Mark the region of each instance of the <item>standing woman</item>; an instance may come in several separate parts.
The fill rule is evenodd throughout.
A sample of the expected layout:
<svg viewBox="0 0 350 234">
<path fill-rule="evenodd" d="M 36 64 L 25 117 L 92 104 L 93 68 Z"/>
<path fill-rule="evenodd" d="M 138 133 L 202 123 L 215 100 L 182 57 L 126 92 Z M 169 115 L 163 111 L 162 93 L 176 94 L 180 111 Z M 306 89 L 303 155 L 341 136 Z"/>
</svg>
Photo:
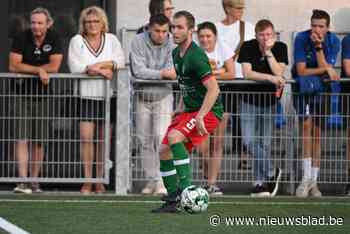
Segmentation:
<svg viewBox="0 0 350 234">
<path fill-rule="evenodd" d="M 68 63 L 71 73 L 83 73 L 93 76 L 97 75 L 102 76 L 106 79 L 111 80 L 115 71 L 125 66 L 125 62 L 124 55 L 119 41 L 115 35 L 108 33 L 109 27 L 106 14 L 103 9 L 94 6 L 84 9 L 81 13 L 79 23 L 79 33 L 71 39 L 69 47 Z M 105 82 L 101 80 L 90 79 L 80 80 L 79 86 L 80 102 L 80 121 L 81 157 L 84 164 L 84 174 L 86 178 L 92 178 L 92 171 L 94 158 L 96 158 L 96 178 L 102 178 L 104 174 L 104 126 L 103 121 L 105 114 L 104 108 L 105 90 Z M 92 190 L 92 183 L 84 183 L 81 189 L 81 193 L 86 194 L 90 194 Z M 95 187 L 96 194 L 106 192 L 103 184 L 98 183 Z M 95 150 L 94 140 L 96 132 L 98 141 Z"/>
<path fill-rule="evenodd" d="M 216 77 L 217 80 L 233 80 L 235 72 L 233 58 L 234 54 L 233 50 L 228 47 L 225 42 L 218 40 L 216 26 L 210 22 L 205 22 L 198 25 L 198 37 L 200 45 L 204 50 L 208 57 L 213 73 Z M 208 192 L 214 195 L 222 195 L 222 192 L 216 184 L 217 178 L 220 170 L 223 150 L 224 137 L 229 115 L 228 113 L 224 113 L 222 120 L 214 132 L 200 147 L 201 154 L 205 157 L 205 173 L 208 178 L 208 184 L 206 188 Z M 211 158 L 209 161 L 209 154 Z"/>
</svg>

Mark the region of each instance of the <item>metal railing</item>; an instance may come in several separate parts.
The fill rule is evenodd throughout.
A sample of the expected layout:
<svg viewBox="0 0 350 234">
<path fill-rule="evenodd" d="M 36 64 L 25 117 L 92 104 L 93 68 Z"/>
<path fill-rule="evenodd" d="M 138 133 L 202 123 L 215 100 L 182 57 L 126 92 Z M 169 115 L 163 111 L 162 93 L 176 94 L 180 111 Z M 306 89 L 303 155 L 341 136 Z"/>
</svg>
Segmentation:
<svg viewBox="0 0 350 234">
<path fill-rule="evenodd" d="M 308 114 L 297 114 L 294 108 L 298 93 L 293 93 L 291 87 L 296 84 L 294 80 L 288 80 L 281 100 L 271 107 L 271 112 L 264 114 L 252 114 L 251 118 L 271 118 L 273 126 L 272 134 L 264 134 L 251 136 L 255 140 L 261 140 L 261 138 L 269 138 L 272 164 L 283 169 L 282 183 L 290 185 L 287 190 L 293 194 L 295 190 L 295 184 L 301 180 L 302 174 L 302 160 L 304 153 L 303 141 L 308 137 L 303 135 L 302 118 L 310 117 L 314 120 L 321 119 L 324 123 L 321 128 L 321 136 L 316 138 L 321 141 L 321 161 L 319 183 L 330 184 L 337 184 L 348 183 L 349 156 L 346 150 L 350 147 L 349 134 L 348 130 L 350 126 L 350 95 L 345 93 L 336 94 L 338 99 L 338 107 L 337 118 L 342 120 L 342 124 L 332 123 L 328 120 L 334 117 L 331 108 L 331 99 L 335 94 L 329 93 L 321 94 L 325 102 L 319 103 L 321 112 Z M 274 93 L 251 92 L 250 85 L 257 83 L 249 80 L 233 80 L 231 81 L 220 81 L 221 90 L 221 97 L 224 102 L 229 121 L 226 127 L 224 136 L 211 136 L 211 141 L 216 137 L 221 137 L 223 144 L 223 154 L 221 162 L 221 167 L 216 183 L 254 183 L 254 177 L 253 166 L 256 162 L 242 140 L 241 125 L 241 111 L 242 99 L 249 100 L 259 95 L 260 101 L 267 103 L 274 98 Z M 136 104 L 138 100 L 145 102 L 152 101 L 152 94 L 155 102 L 159 104 L 162 93 L 151 92 L 150 89 L 144 91 L 143 86 L 148 86 L 164 84 L 170 84 L 174 87 L 172 93 L 174 100 L 173 104 L 176 105 L 179 96 L 179 92 L 176 85 L 176 81 L 143 80 L 132 78 L 134 88 L 133 97 L 133 107 L 132 111 L 134 119 L 131 132 L 133 141 L 131 158 L 132 174 L 132 183 L 150 180 L 149 171 L 151 167 L 145 164 L 148 160 L 153 162 L 155 168 L 158 157 L 141 148 L 145 148 L 144 141 L 140 140 L 138 120 L 143 113 L 139 111 Z M 193 180 L 197 183 L 203 184 L 207 183 L 208 169 L 203 154 L 204 150 L 195 150 L 191 155 L 191 163 L 193 167 Z M 160 132 L 155 136 L 146 135 L 146 140 L 154 137 L 161 138 L 165 132 Z M 170 116 L 169 112 L 157 113 L 161 116 Z M 340 82 L 349 84 L 350 79 L 342 79 Z M 152 156 L 156 158 L 151 160 Z"/>
<path fill-rule="evenodd" d="M 144 182 L 148 180 L 143 159 L 147 159 L 151 155 L 144 155 L 137 128 L 142 127 L 136 123 L 139 112 L 136 108 L 138 98 L 151 101 L 159 101 L 165 94 L 144 90 L 143 85 L 169 85 L 173 88 L 166 96 L 172 95 L 171 103 L 174 108 L 178 100 L 179 92 L 175 81 L 133 79 L 126 68 L 118 72 L 118 78 L 112 82 L 104 81 L 105 93 L 103 100 L 102 116 L 92 117 L 98 125 L 103 121 L 105 133 L 103 139 L 99 142 L 104 142 L 104 171 L 103 178 L 84 178 L 84 167 L 80 154 L 81 141 L 80 137 L 79 124 L 83 118 L 77 110 L 81 100 L 76 88 L 78 81 L 88 79 L 103 79 L 99 77 L 87 77 L 82 75 L 66 74 L 50 74 L 50 91 L 44 94 L 35 94 L 20 92 L 26 84 L 19 80 L 38 79 L 32 76 L 7 73 L 0 73 L 0 182 L 7 182 L 34 181 L 51 183 L 56 182 L 68 183 L 97 182 L 109 183 L 110 170 L 113 166 L 115 170 L 115 192 L 120 195 L 124 195 L 133 190 L 135 183 Z M 242 142 L 242 134 L 239 127 L 241 100 L 243 95 L 250 96 L 258 94 L 250 91 L 249 86 L 257 82 L 246 80 L 235 80 L 219 82 L 222 89 L 221 95 L 225 101 L 225 109 L 229 118 L 223 137 L 223 156 L 221 162 L 221 168 L 217 181 L 219 183 L 250 183 L 254 180 L 252 168 L 254 160 Z M 278 105 L 273 105 L 273 111 L 265 116 L 273 118 L 273 133 L 267 136 L 271 141 L 271 159 L 274 165 L 282 168 L 284 172 L 282 182 L 287 184 L 291 193 L 295 190 L 294 185 L 300 181 L 301 175 L 301 160 L 303 156 L 303 139 L 300 115 L 297 115 L 292 104 L 297 94 L 292 92 L 293 80 L 288 80 L 281 102 L 283 107 L 283 114 L 279 112 Z M 40 116 L 36 119 L 41 123 L 50 122 L 44 139 L 27 139 L 45 143 L 45 155 L 40 176 L 23 178 L 18 176 L 18 163 L 15 157 L 15 144 L 20 138 L 12 135 L 15 131 L 16 122 L 23 119 L 12 111 L 18 105 L 15 100 L 20 97 L 28 99 L 29 103 L 39 98 L 49 99 L 43 105 L 49 109 L 49 116 Z M 339 116 L 342 121 L 342 126 L 324 125 L 320 136 L 321 144 L 321 174 L 319 178 L 319 183 L 332 184 L 348 183 L 349 144 L 350 96 L 347 92 L 338 95 L 339 109 Z M 204 151 L 195 150 L 191 155 L 194 182 L 204 184 L 207 180 L 207 166 L 203 156 Z M 322 119 L 326 123 L 331 116 L 330 107 L 330 101 L 334 94 L 324 93 L 325 100 L 323 104 L 325 111 L 310 117 Z M 116 98 L 115 104 L 109 98 L 110 86 L 114 86 Z M 116 117 L 110 117 L 111 104 L 116 110 Z M 159 113 L 161 117 L 169 117 L 171 108 L 163 113 Z M 110 122 L 113 126 L 114 134 L 109 129 Z M 349 79 L 342 79 L 340 82 L 349 83 Z M 164 133 L 159 132 L 158 143 Z M 93 144 L 99 143 L 98 139 L 92 139 Z M 159 159 L 156 153 L 155 162 Z M 110 139 L 113 134 L 112 144 Z M 259 135 L 252 138 L 258 139 Z M 109 159 L 114 160 L 113 164 Z"/>
<path fill-rule="evenodd" d="M 50 80 L 48 85 L 42 85 L 37 76 L 9 73 L 0 73 L 0 129 L 1 133 L 0 146 L 0 182 L 20 182 L 75 183 L 90 182 L 109 183 L 109 172 L 111 167 L 110 156 L 110 127 L 110 114 L 111 98 L 105 98 L 110 96 L 110 81 L 106 80 L 101 77 L 92 77 L 76 74 L 50 74 Z M 101 169 L 99 175 L 94 174 L 87 179 L 84 173 L 84 163 L 80 158 L 82 143 L 94 145 L 96 150 L 103 154 L 103 160 L 98 162 L 93 161 L 90 166 Z M 102 82 L 103 95 L 91 97 L 85 96 L 83 100 L 80 93 L 80 85 L 88 79 Z M 97 130 L 96 137 L 82 141 L 80 126 L 81 122 L 95 123 L 95 129 L 102 129 L 100 136 Z M 40 149 L 45 151 L 43 161 L 37 159 Z M 90 102 L 86 100 L 98 100 L 98 104 Z M 92 113 L 101 113 L 98 115 L 88 115 Z M 37 176 L 35 170 L 41 170 Z M 87 160 L 85 164 L 89 164 Z"/>
</svg>

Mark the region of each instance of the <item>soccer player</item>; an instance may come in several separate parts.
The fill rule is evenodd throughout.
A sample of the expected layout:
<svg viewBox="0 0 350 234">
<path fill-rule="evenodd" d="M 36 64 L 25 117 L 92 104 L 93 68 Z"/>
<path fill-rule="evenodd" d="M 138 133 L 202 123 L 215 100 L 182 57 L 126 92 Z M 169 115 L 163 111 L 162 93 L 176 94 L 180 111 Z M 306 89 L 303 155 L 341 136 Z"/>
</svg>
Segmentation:
<svg viewBox="0 0 350 234">
<path fill-rule="evenodd" d="M 209 61 L 203 50 L 198 47 L 192 40 L 192 34 L 194 30 L 195 20 L 192 14 L 186 11 L 179 11 L 174 15 L 172 29 L 174 41 L 178 46 L 174 50 L 172 54 L 182 98 L 181 99 L 170 126 L 169 127 L 160 147 L 160 170 L 163 181 L 169 195 L 162 199 L 166 202 L 159 208 L 152 210 L 155 213 L 173 213 L 178 211 L 178 196 L 182 190 L 191 185 L 191 170 L 189 157 L 189 153 L 193 147 L 198 145 L 205 140 L 208 136 L 217 126 L 223 115 L 223 107 L 221 103 L 218 99 L 219 89 L 215 76 L 213 76 Z"/>
</svg>

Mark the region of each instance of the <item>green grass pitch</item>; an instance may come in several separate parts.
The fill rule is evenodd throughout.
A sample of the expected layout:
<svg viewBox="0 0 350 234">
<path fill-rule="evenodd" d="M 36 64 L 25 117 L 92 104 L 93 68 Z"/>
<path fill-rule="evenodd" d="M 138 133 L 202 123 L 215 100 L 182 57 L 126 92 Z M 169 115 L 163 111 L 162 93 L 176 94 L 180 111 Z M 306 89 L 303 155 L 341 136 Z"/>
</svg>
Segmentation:
<svg viewBox="0 0 350 234">
<path fill-rule="evenodd" d="M 253 199 L 246 197 L 234 197 L 212 198 L 207 212 L 193 215 L 183 212 L 179 214 L 151 214 L 150 210 L 160 205 L 159 198 L 135 196 L 120 197 L 108 196 L 93 196 L 89 197 L 75 196 L 44 196 L 0 195 L 0 216 L 10 222 L 32 234 L 100 234 L 130 233 L 135 234 L 139 233 L 148 234 L 172 234 L 237 233 L 263 233 L 270 234 L 275 233 L 298 234 L 307 233 L 311 234 L 316 233 L 344 233 L 350 234 L 350 198 L 301 199 L 297 199 L 290 197 L 280 197 L 272 199 Z M 210 225 L 209 220 L 212 215 L 219 215 L 223 218 L 233 216 L 273 217 L 310 216 L 317 217 L 328 216 L 343 218 L 343 225 L 327 226 L 250 226 L 246 225 L 236 226 L 225 225 L 224 221 L 216 227 Z"/>
</svg>

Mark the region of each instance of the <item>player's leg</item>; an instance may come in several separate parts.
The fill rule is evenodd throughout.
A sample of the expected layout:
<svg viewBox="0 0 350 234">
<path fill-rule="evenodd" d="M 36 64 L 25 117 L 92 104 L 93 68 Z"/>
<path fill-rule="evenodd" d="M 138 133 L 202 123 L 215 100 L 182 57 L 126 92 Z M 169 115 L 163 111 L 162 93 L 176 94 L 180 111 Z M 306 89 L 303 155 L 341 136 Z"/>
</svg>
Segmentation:
<svg viewBox="0 0 350 234">
<path fill-rule="evenodd" d="M 164 144 L 161 144 L 159 151 L 160 161 L 160 174 L 162 178 L 165 187 L 169 195 L 170 194 L 177 192 L 178 182 L 177 174 L 172 157 L 171 151 L 169 146 Z"/>
<path fill-rule="evenodd" d="M 178 198 L 179 193 L 178 190 L 178 178 L 173 159 L 172 160 L 172 155 L 170 147 L 164 143 L 168 140 L 163 140 L 163 145 L 162 143 L 159 149 L 160 165 L 160 173 L 165 187 L 167 191 L 168 195 L 161 199 L 166 202 L 158 208 L 152 210 L 152 213 L 175 213 L 179 211 L 178 206 L 179 199 Z"/>
<path fill-rule="evenodd" d="M 168 137 L 171 152 L 173 157 L 175 169 L 179 179 L 179 184 L 178 186 L 181 191 L 187 187 L 191 185 L 192 179 L 192 172 L 190 164 L 189 153 L 186 148 L 184 143 L 186 139 L 186 137 L 183 133 L 176 129 L 174 129 L 169 132 Z"/>
<path fill-rule="evenodd" d="M 153 179 L 156 183 L 155 182 L 155 187 L 154 194 L 166 194 L 167 192 L 161 177 L 159 167 L 160 169 L 160 163 L 158 155 L 159 149 L 161 145 L 162 138 L 167 131 L 167 129 L 171 122 L 171 116 L 173 108 L 173 95 L 171 94 L 158 101 L 153 104 L 153 113 L 152 124 L 153 128 L 152 135 L 154 136 L 154 140 L 153 144 L 155 149 L 155 153 L 150 160 L 152 162 L 151 166 L 152 166 L 151 170 L 152 170 L 151 174 Z"/>
</svg>

